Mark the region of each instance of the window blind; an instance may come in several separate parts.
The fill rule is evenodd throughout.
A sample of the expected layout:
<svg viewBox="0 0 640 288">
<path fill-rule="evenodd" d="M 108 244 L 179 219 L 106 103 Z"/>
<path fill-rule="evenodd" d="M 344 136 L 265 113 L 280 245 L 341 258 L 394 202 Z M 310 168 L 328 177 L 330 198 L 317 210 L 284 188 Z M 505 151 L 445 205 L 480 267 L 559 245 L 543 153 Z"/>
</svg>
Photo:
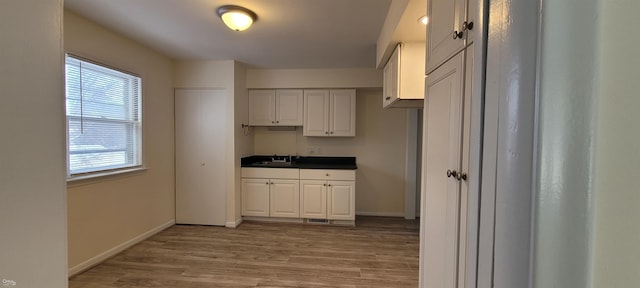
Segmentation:
<svg viewBox="0 0 640 288">
<path fill-rule="evenodd" d="M 92 63 L 67 55 L 66 60 L 66 98 L 68 173 L 70 177 L 75 175 L 121 169 L 141 166 L 141 132 L 142 128 L 141 107 L 141 78 L 136 76 Z"/>
</svg>

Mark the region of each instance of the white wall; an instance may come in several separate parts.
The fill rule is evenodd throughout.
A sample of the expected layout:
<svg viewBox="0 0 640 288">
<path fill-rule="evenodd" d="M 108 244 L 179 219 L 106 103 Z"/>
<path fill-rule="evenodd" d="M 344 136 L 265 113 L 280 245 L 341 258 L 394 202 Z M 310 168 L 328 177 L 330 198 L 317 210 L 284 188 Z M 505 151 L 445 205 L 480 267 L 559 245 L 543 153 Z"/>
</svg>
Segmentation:
<svg viewBox="0 0 640 288">
<path fill-rule="evenodd" d="M 172 68 L 171 60 L 156 52 L 73 13 L 65 10 L 64 19 L 64 41 L 66 51 L 83 57 L 138 74 L 142 77 L 143 105 L 143 161 L 148 170 L 118 177 L 110 177 L 70 183 L 68 190 L 69 264 L 72 273 L 82 270 L 147 235 L 172 224 L 175 218 L 174 143 Z"/>
<path fill-rule="evenodd" d="M 0 280 L 0 285 L 8 287 L 49 287 L 56 288 L 67 287 L 67 267 L 65 161 L 65 127 L 62 37 L 62 1 L 0 1 L 0 35 L 2 42 L 0 52 L 0 85 L 2 92 L 0 99 L 0 131 L 2 138 L 0 145 Z"/>
<path fill-rule="evenodd" d="M 640 281 L 640 185 L 636 181 L 640 172 L 640 115 L 638 111 L 640 104 L 640 96 L 638 92 L 640 58 L 636 52 L 640 42 L 639 38 L 626 33 L 629 27 L 639 27 L 640 23 L 637 13 L 640 9 L 640 2 L 636 0 L 620 0 L 618 1 L 598 1 L 600 25 L 599 29 L 601 33 L 598 45 L 600 56 L 598 77 L 600 81 L 598 92 L 599 96 L 597 148 L 597 158 L 595 168 L 595 235 L 593 267 L 593 287 L 636 287 Z"/>
<path fill-rule="evenodd" d="M 317 156 L 353 156 L 357 157 L 358 170 L 356 176 L 356 213 L 361 215 L 404 216 L 406 129 L 406 109 L 382 109 L 382 91 L 379 87 L 374 89 L 357 89 L 356 137 L 338 137 L 334 138 L 316 137 L 304 137 L 300 126 L 295 130 L 273 131 L 266 127 L 254 127 L 255 139 L 255 154 L 267 154 Z M 310 148 L 314 149 L 314 154 L 310 153 Z"/>
</svg>

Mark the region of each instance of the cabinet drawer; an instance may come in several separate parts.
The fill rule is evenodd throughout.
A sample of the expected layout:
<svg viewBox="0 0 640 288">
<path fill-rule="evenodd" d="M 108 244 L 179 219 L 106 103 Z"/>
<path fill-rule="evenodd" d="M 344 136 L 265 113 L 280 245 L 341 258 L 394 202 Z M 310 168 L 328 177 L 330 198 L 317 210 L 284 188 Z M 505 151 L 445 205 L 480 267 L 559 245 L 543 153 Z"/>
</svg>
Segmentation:
<svg viewBox="0 0 640 288">
<path fill-rule="evenodd" d="M 355 175 L 355 170 L 347 170 L 315 169 L 300 169 L 300 179 L 323 180 L 338 180 L 355 181 L 356 173 Z"/>
<path fill-rule="evenodd" d="M 241 169 L 241 178 L 262 178 L 271 179 L 275 178 L 280 179 L 299 179 L 299 169 L 287 168 L 256 168 L 246 167 Z"/>
</svg>

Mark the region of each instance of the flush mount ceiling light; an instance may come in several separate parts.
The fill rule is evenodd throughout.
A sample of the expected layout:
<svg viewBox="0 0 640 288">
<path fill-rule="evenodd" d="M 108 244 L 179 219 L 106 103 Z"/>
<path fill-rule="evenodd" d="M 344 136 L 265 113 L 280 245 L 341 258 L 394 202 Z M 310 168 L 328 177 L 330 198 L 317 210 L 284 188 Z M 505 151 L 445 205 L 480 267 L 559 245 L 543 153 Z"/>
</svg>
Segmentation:
<svg viewBox="0 0 640 288">
<path fill-rule="evenodd" d="M 242 31 L 247 29 L 257 20 L 257 16 L 254 12 L 250 10 L 240 6 L 230 5 L 226 5 L 218 8 L 217 13 L 224 23 L 231 29 L 235 31 Z"/>
</svg>

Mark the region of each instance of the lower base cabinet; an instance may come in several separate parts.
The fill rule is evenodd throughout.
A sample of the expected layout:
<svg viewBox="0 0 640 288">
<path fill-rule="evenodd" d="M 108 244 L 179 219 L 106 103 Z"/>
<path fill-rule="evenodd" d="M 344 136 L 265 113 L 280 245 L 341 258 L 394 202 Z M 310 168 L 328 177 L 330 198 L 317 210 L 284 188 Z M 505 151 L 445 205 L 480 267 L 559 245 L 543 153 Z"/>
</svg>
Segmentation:
<svg viewBox="0 0 640 288">
<path fill-rule="evenodd" d="M 242 216 L 299 218 L 299 177 L 298 169 L 257 168 L 242 168 Z"/>
<path fill-rule="evenodd" d="M 254 168 L 242 168 L 242 216 L 317 219 L 355 221 L 355 170 L 302 169 Z"/>
<path fill-rule="evenodd" d="M 331 170 L 309 169 L 300 169 L 300 204 L 301 210 L 300 214 L 302 218 L 307 218 L 337 220 L 355 220 L 355 170 Z"/>
</svg>

